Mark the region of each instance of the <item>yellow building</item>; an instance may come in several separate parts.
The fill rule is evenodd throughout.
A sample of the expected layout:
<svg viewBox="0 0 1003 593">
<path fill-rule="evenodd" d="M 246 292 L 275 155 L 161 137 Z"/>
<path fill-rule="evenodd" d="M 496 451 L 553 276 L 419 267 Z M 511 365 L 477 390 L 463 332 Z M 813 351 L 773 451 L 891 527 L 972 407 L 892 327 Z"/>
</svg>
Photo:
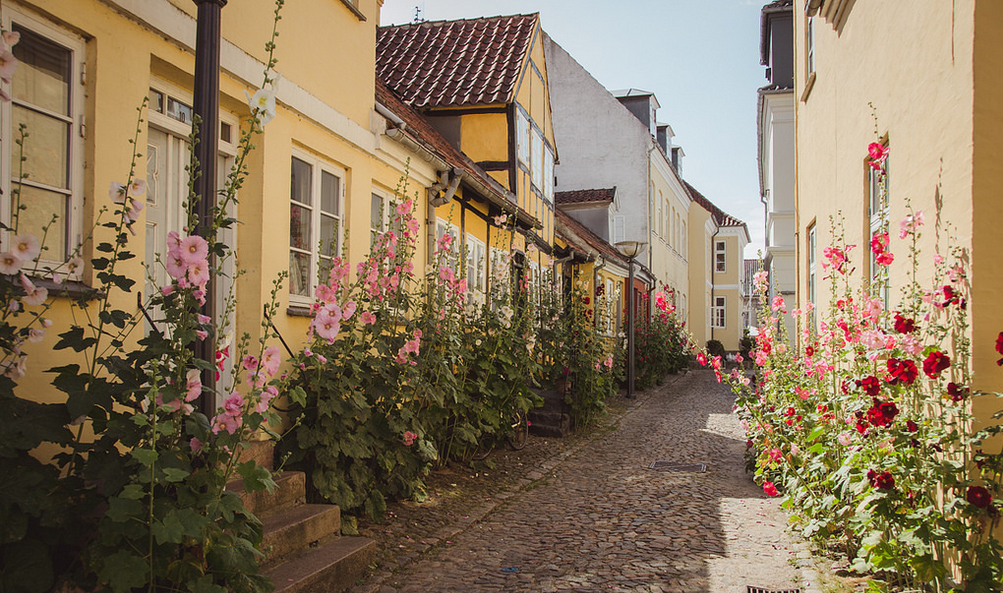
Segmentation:
<svg viewBox="0 0 1003 593">
<path fill-rule="evenodd" d="M 691 234 L 689 246 L 691 311 L 689 328 L 697 347 L 704 347 L 709 340 L 718 340 L 728 352 L 737 352 L 745 329 L 743 319 L 746 304 L 742 286 L 745 270 L 743 252 L 750 239 L 746 223 L 725 213 L 687 182 L 684 182 L 693 202 L 689 210 Z"/>
<path fill-rule="evenodd" d="M 1003 202 L 998 195 L 1003 177 L 999 164 L 1003 150 L 1003 97 L 999 75 L 1003 60 L 1003 3 L 982 1 L 922 2 L 905 11 L 889 2 L 824 2 L 797 0 L 794 7 L 796 130 L 796 179 L 798 304 L 815 301 L 825 308 L 828 294 L 822 279 L 823 249 L 835 242 L 828 219 L 835 216 L 844 223 L 845 243 L 859 246 L 852 252 L 857 284 L 872 274 L 867 248 L 883 214 L 892 226 L 890 249 L 897 258 L 890 270 L 889 308 L 895 309 L 906 281 L 908 246 L 898 237 L 899 223 L 912 209 L 925 212 L 918 281 L 926 289 L 932 288 L 934 253 L 948 254 L 947 243 L 962 248 L 969 261 L 970 315 L 975 388 L 997 392 L 1003 385 L 992 343 L 1003 326 L 1003 312 L 998 305 L 1003 289 L 1003 265 L 999 256 L 999 222 L 1003 216 Z M 867 157 L 871 141 L 887 146 L 887 211 L 882 214 Z M 978 398 L 975 405 L 996 406 L 986 398 Z M 975 409 L 981 417 L 996 409 Z"/>
<path fill-rule="evenodd" d="M 510 243 L 517 253 L 513 259 L 515 274 L 524 274 L 536 288 L 543 271 L 551 268 L 554 236 L 554 165 L 556 156 L 544 54 L 540 38 L 539 14 L 448 21 L 424 22 L 378 28 L 376 75 L 404 103 L 425 117 L 446 141 L 476 164 L 505 189 L 510 205 L 465 199 L 447 208 L 436 207 L 435 216 L 440 235 L 448 231 L 463 239 L 468 253 L 485 253 L 491 265 L 499 261 L 510 242 L 503 229 L 510 221 L 495 220 L 501 213 L 514 210 L 524 213 L 515 222 L 516 235 Z M 475 269 L 490 276 L 493 265 Z"/>
</svg>

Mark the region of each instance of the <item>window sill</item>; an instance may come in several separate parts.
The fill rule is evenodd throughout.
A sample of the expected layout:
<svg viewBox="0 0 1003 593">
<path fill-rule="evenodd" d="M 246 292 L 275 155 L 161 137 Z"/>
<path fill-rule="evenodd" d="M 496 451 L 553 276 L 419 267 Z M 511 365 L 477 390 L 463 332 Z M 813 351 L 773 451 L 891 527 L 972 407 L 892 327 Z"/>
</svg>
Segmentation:
<svg viewBox="0 0 1003 593">
<path fill-rule="evenodd" d="M 357 17 L 359 21 L 365 21 L 367 20 L 366 16 L 362 13 L 352 0 L 341 0 L 344 5 Z"/>
<path fill-rule="evenodd" d="M 287 307 L 286 312 L 287 316 L 298 317 L 313 317 L 309 306 L 298 304 L 291 304 Z"/>
<path fill-rule="evenodd" d="M 50 279 L 36 278 L 32 278 L 32 282 L 36 287 L 45 288 L 50 296 L 55 297 L 64 297 L 76 300 L 84 300 L 82 301 L 94 300 L 103 296 L 102 292 L 89 286 L 80 280 L 65 280 L 61 283 L 57 283 Z"/>
<path fill-rule="evenodd" d="M 807 81 L 806 81 L 804 90 L 800 98 L 801 102 L 806 102 L 810 94 L 816 80 L 816 72 L 812 72 L 808 77 Z"/>
</svg>

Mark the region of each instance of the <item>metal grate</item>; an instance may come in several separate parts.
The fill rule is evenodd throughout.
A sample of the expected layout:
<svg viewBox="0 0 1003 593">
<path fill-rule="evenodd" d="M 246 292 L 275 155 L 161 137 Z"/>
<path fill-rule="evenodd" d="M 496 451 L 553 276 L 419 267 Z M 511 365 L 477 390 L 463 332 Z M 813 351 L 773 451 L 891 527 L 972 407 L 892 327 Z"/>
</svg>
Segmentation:
<svg viewBox="0 0 1003 593">
<path fill-rule="evenodd" d="M 783 589 L 773 589 L 763 588 L 751 586 L 747 586 L 747 593 L 801 593 L 802 590 L 799 588 Z"/>
<path fill-rule="evenodd" d="M 661 460 L 652 462 L 649 468 L 656 471 L 675 472 L 683 472 L 704 473 L 706 470 L 706 465 L 702 463 L 685 463 L 673 462 Z"/>
</svg>

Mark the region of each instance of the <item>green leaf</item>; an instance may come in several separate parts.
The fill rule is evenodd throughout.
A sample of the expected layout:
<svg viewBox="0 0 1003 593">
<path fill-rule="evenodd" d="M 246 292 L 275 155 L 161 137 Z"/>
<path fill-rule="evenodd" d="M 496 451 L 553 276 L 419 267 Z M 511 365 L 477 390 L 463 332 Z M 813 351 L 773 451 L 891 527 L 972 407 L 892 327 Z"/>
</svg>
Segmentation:
<svg viewBox="0 0 1003 593">
<path fill-rule="evenodd" d="M 251 492 L 263 490 L 273 491 L 276 484 L 272 479 L 271 474 L 268 469 L 258 464 L 252 460 L 238 465 L 237 470 L 239 474 L 244 480 L 244 485 L 247 492 Z"/>
<path fill-rule="evenodd" d="M 126 550 L 121 550 L 105 558 L 98 576 L 116 592 L 128 592 L 147 583 L 147 564 L 144 558 Z"/>
<path fill-rule="evenodd" d="M 143 504 L 140 500 L 133 498 L 114 497 L 109 500 L 109 507 L 105 514 L 110 519 L 115 522 L 122 523 L 129 521 L 131 519 L 145 516 L 145 509 Z"/>
<path fill-rule="evenodd" d="M 0 557 L 0 591 L 14 593 L 42 593 L 48 590 L 54 584 L 54 578 L 49 549 L 42 542 L 35 540 L 28 540 L 12 546 L 5 546 Z"/>
<path fill-rule="evenodd" d="M 169 467 L 165 467 L 163 470 L 167 482 L 178 482 L 182 481 L 190 475 L 190 472 L 184 469 Z"/>
<path fill-rule="evenodd" d="M 155 463 L 159 456 L 157 451 L 143 448 L 135 448 L 130 453 L 136 460 L 146 467 L 150 467 Z"/>
</svg>

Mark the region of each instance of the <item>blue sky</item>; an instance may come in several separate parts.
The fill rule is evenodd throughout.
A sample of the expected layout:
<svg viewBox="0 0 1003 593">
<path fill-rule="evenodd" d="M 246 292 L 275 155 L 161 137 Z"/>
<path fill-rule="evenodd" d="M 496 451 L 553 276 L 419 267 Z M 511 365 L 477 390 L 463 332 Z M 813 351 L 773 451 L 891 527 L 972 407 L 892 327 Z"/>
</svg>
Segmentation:
<svg viewBox="0 0 1003 593">
<path fill-rule="evenodd" d="M 418 6 L 425 21 L 540 12 L 543 29 L 607 89 L 638 88 L 654 92 L 661 106 L 657 120 L 670 124 L 676 134 L 674 142 L 684 148 L 683 177 L 725 211 L 747 222 L 754 243 L 746 249 L 746 257 L 754 257 L 763 246 L 763 208 L 759 198 L 756 123 L 757 88 L 765 84 L 764 67 L 759 64 L 759 19 L 762 0 L 621 0 L 617 1 L 579 0 L 385 0 L 380 24 L 398 24 L 413 21 Z"/>
</svg>

